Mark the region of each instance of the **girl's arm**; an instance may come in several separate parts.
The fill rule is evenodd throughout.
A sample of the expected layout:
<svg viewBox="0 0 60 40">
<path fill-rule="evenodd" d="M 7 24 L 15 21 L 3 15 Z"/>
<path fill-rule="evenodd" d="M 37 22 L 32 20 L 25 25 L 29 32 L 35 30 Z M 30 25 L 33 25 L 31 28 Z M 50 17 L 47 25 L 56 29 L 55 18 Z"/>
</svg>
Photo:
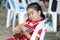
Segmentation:
<svg viewBox="0 0 60 40">
<path fill-rule="evenodd" d="M 28 32 L 24 31 L 24 33 L 30 40 L 31 36 Z M 35 40 L 38 40 L 39 38 L 37 35 Z"/>
<path fill-rule="evenodd" d="M 24 31 L 24 33 L 28 38 L 29 40 L 31 37 L 31 36 L 28 32 Z"/>
<path fill-rule="evenodd" d="M 14 28 L 13 31 L 15 34 L 20 28 L 20 30 L 23 29 L 23 28 L 25 24 L 26 23 L 23 23 L 19 25 Z"/>
</svg>

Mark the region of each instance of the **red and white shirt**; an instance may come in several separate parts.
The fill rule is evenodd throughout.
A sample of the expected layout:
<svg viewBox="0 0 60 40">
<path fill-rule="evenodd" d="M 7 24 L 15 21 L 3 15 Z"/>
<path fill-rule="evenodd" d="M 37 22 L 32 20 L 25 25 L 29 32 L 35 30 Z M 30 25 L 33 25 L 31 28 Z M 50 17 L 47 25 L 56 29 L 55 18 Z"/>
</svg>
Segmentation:
<svg viewBox="0 0 60 40">
<path fill-rule="evenodd" d="M 40 22 L 44 19 L 42 18 L 39 19 L 34 22 L 31 21 L 33 20 L 27 19 L 25 27 L 31 30 L 30 32 L 31 36 L 32 34 L 34 31 L 34 30 L 39 23 Z M 40 37 L 41 33 L 42 33 L 42 29 L 41 28 L 38 32 L 37 36 Z"/>
</svg>

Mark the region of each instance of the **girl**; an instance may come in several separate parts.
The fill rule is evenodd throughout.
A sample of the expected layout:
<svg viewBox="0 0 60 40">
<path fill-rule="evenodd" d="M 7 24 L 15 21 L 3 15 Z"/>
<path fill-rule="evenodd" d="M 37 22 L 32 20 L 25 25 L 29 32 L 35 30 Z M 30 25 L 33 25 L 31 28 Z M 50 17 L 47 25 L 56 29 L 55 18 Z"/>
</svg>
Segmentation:
<svg viewBox="0 0 60 40">
<path fill-rule="evenodd" d="M 45 16 L 44 16 L 40 5 L 36 3 L 32 3 L 28 5 L 27 10 L 28 14 L 28 18 L 25 23 L 23 23 L 19 25 L 15 28 L 13 30 L 14 32 L 18 31 L 19 28 L 21 31 L 23 31 L 23 35 L 18 39 L 21 40 L 30 40 L 31 36 L 34 31 L 34 30 L 39 23 L 40 22 L 45 19 Z M 42 30 L 43 29 L 39 30 L 37 35 L 35 39 L 35 40 L 39 40 L 39 37 L 42 31 Z"/>
</svg>

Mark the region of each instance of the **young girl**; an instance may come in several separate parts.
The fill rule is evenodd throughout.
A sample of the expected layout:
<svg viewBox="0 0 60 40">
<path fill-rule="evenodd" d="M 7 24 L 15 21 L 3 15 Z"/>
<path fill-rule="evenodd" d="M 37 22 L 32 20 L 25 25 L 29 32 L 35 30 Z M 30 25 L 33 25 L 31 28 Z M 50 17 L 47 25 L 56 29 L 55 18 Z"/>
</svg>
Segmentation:
<svg viewBox="0 0 60 40">
<path fill-rule="evenodd" d="M 40 22 L 45 19 L 45 16 L 44 16 L 40 5 L 36 3 L 32 3 L 28 5 L 27 10 L 28 14 L 28 18 L 25 23 L 23 23 L 19 25 L 15 28 L 12 30 L 15 32 L 19 30 L 17 29 L 21 29 L 22 32 L 23 30 L 23 35 L 18 39 L 21 40 L 30 40 L 31 36 L 34 31 L 34 30 L 39 23 Z M 43 29 L 39 30 L 36 38 L 35 39 L 35 40 L 39 40 L 39 37 L 42 31 L 42 30 Z"/>
</svg>

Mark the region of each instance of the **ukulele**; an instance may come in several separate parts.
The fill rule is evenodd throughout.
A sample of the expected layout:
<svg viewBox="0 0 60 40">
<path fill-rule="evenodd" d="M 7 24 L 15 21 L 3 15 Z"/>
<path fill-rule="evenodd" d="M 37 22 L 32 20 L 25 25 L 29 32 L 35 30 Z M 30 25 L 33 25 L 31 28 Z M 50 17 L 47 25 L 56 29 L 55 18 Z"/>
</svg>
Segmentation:
<svg viewBox="0 0 60 40">
<path fill-rule="evenodd" d="M 13 34 L 13 35 L 16 40 L 20 38 L 23 34 L 23 32 L 21 30 L 20 32 Z"/>
</svg>

